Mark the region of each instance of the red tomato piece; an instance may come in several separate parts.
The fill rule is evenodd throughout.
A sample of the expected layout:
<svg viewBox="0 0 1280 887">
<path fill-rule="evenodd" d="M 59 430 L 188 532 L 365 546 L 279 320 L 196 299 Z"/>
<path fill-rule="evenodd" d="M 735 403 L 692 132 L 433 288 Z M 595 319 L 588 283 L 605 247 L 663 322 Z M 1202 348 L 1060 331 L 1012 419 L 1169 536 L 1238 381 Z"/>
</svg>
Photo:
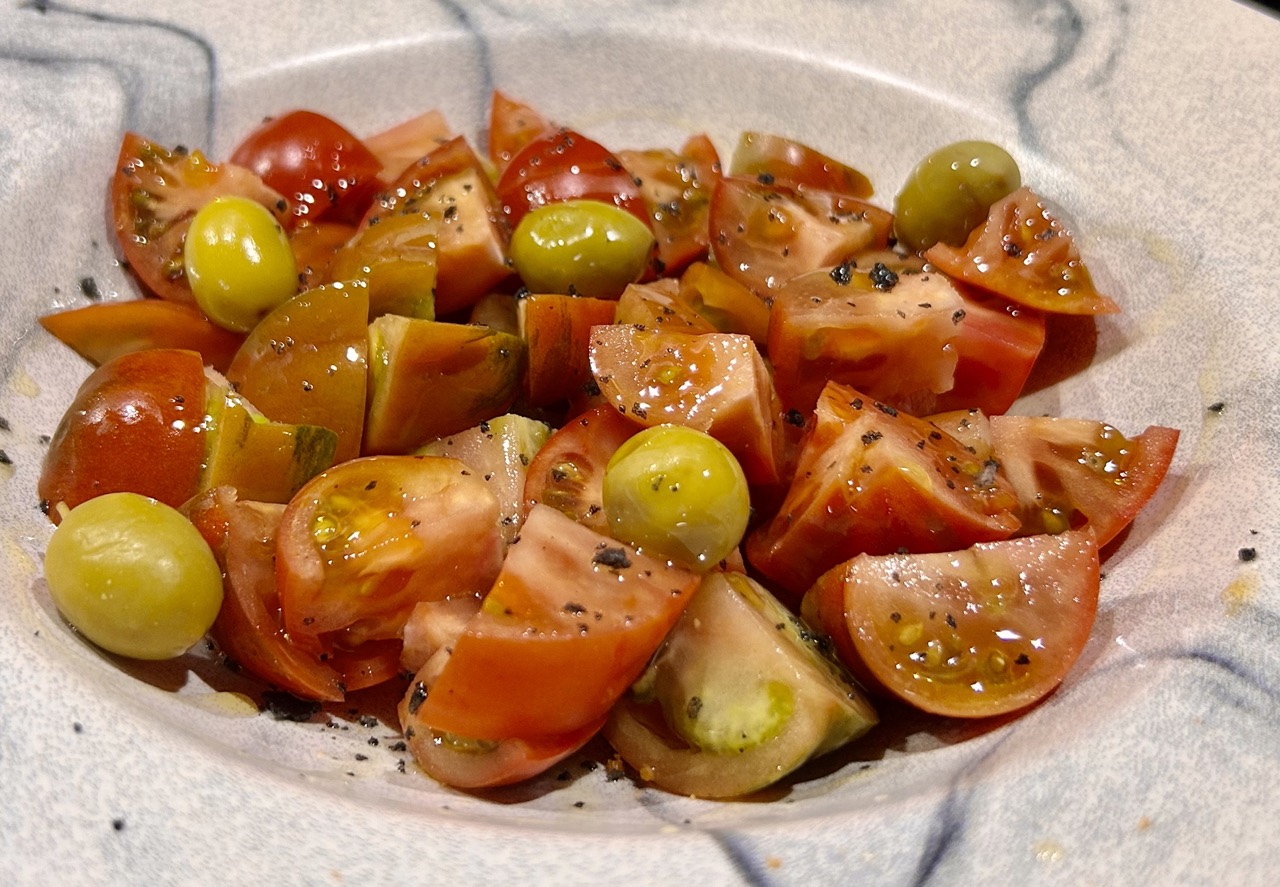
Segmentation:
<svg viewBox="0 0 1280 887">
<path fill-rule="evenodd" d="M 364 138 L 364 145 L 377 159 L 381 167 L 380 178 L 385 182 L 394 181 L 413 163 L 430 153 L 443 143 L 453 138 L 454 133 L 441 112 L 433 109 L 409 119 L 386 130 Z"/>
<path fill-rule="evenodd" d="M 834 381 L 824 388 L 796 465 L 794 478 L 777 515 L 749 535 L 745 550 L 748 562 L 797 600 L 824 571 L 860 553 L 883 554 L 896 551 L 927 552 L 959 550 L 977 542 L 1005 539 L 1019 529 L 1017 498 L 995 461 L 981 459 L 936 426 L 868 398 Z"/>
<path fill-rule="evenodd" d="M 362 225 L 375 225 L 388 216 L 414 214 L 434 215 L 439 221 L 437 272 L 435 291 L 435 314 L 444 316 L 469 307 L 512 273 L 507 261 L 508 230 L 494 188 L 478 156 L 462 136 L 439 145 L 430 153 L 410 165 L 374 202 Z"/>
<path fill-rule="evenodd" d="M 618 302 L 609 300 L 551 294 L 539 294 L 521 298 L 517 304 L 518 329 L 527 346 L 528 364 L 525 375 L 525 386 L 528 403 L 536 408 L 579 396 L 592 379 L 588 358 L 588 344 L 592 327 L 613 322 Z"/>
<path fill-rule="evenodd" d="M 223 571 L 225 596 L 211 633 L 224 656 L 255 677 L 301 698 L 323 701 L 342 701 L 346 692 L 341 674 L 315 650 L 306 650 L 293 643 L 282 627 L 275 578 L 276 535 L 285 506 L 237 500 L 234 489 L 220 486 L 192 501 L 184 510 L 215 553 Z"/>
<path fill-rule="evenodd" d="M 500 175 L 515 156 L 530 142 L 553 127 L 539 112 L 529 106 L 512 99 L 500 91 L 494 90 L 491 101 L 488 135 L 488 156 L 494 167 Z"/>
<path fill-rule="evenodd" d="M 618 447 L 643 427 L 611 406 L 601 405 L 589 409 L 567 422 L 546 441 L 530 462 L 524 490 L 525 515 L 537 504 L 547 505 L 597 532 L 607 535 L 609 528 L 603 509 L 603 472 L 609 460 Z"/>
<path fill-rule="evenodd" d="M 421 723 L 441 732 L 476 739 L 556 737 L 594 728 L 642 671 L 659 644 L 677 621 L 700 579 L 695 573 L 649 557 L 576 523 L 551 507 L 533 507 L 478 615 L 470 622 L 418 712 Z"/>
<path fill-rule="evenodd" d="M 1100 582 L 1098 550 L 1089 530 L 978 544 L 965 551 L 928 554 L 861 555 L 824 575 L 815 594 L 842 594 L 845 628 L 863 668 L 887 691 L 923 711 L 951 717 L 989 717 L 1019 710 L 1041 699 L 1059 685 L 1087 642 L 1095 617 Z"/>
<path fill-rule="evenodd" d="M 289 233 L 289 240 L 299 272 L 300 288 L 304 290 L 313 288 L 330 280 L 329 271 L 338 250 L 352 239 L 357 232 L 356 226 L 342 222 L 322 221 L 301 223 Z"/>
<path fill-rule="evenodd" d="M 1005 413 L 1021 394 L 1046 342 L 1046 319 L 1042 312 L 986 294 L 974 288 L 961 286 L 958 290 L 963 302 L 964 317 L 953 345 L 957 356 L 953 387 L 933 398 L 927 411 L 943 411 L 976 408 L 991 416 Z"/>
<path fill-rule="evenodd" d="M 817 190 L 799 191 L 746 178 L 721 177 L 713 193 L 709 220 L 712 252 L 723 271 L 762 297 L 770 296 L 793 277 L 818 268 L 840 265 L 866 249 L 883 249 L 888 243 L 892 222 L 892 214 L 859 199 Z"/>
<path fill-rule="evenodd" d="M 780 424 L 782 410 L 766 364 L 748 335 L 717 333 L 693 334 L 636 328 L 628 324 L 596 327 L 591 336 L 590 359 L 592 372 L 605 400 L 647 427 L 671 422 L 705 432 L 723 443 L 741 463 L 749 483 L 770 484 L 779 481 L 779 460 L 783 445 Z"/>
<path fill-rule="evenodd" d="M 212 164 L 199 151 L 169 150 L 134 133 L 125 133 L 111 185 L 110 204 L 116 237 L 129 268 L 150 292 L 167 300 L 195 303 L 186 277 L 183 256 L 185 237 L 192 217 L 207 203 L 220 196 L 236 195 L 257 201 L 272 211 L 283 224 L 289 217 L 287 201 L 252 172 L 234 164 Z"/>
<path fill-rule="evenodd" d="M 314 644 L 325 634 L 350 649 L 367 640 L 397 638 L 417 602 L 484 591 L 496 577 L 504 549 L 499 502 L 482 479 L 459 461 L 442 457 L 379 456 L 344 462 L 310 480 L 292 499 L 284 514 L 277 544 L 277 575 L 285 627 L 296 642 Z"/>
<path fill-rule="evenodd" d="M 717 327 L 681 296 L 679 282 L 670 278 L 663 278 L 653 282 L 628 285 L 616 302 L 616 312 L 612 322 L 660 330 L 697 334 L 719 332 Z M 611 323 L 606 319 L 600 323 Z"/>
<path fill-rule="evenodd" d="M 323 426 L 339 435 L 335 461 L 341 462 L 359 455 L 363 431 L 368 368 L 368 296 L 361 287 L 335 287 L 309 289 L 279 306 L 253 328 L 225 374 L 240 394 L 273 421 Z"/>
<path fill-rule="evenodd" d="M 290 198 L 294 220 L 330 218 L 354 222 L 363 215 L 369 202 L 381 186 L 378 176 L 381 166 L 379 160 L 355 135 L 327 116 L 309 110 L 297 110 L 267 120 L 243 140 L 232 153 L 231 162 L 253 171 L 269 186 Z"/>
<path fill-rule="evenodd" d="M 656 239 L 657 257 L 653 270 L 657 276 L 677 274 L 692 262 L 705 259 L 709 249 L 708 224 L 711 194 L 720 175 L 720 162 L 717 150 L 705 134 L 689 138 L 679 152 L 666 149 L 618 151 L 617 158 L 637 179 Z"/>
<path fill-rule="evenodd" d="M 827 156 L 806 145 L 785 137 L 754 131 L 748 131 L 741 134 L 730 161 L 729 175 L 756 178 L 765 184 L 772 184 L 801 191 L 810 190 L 826 191 L 861 199 L 869 198 L 874 192 L 871 181 L 859 171 Z"/>
<path fill-rule="evenodd" d="M 503 211 L 513 229 L 528 211 L 546 204 L 574 199 L 591 199 L 613 204 L 631 213 L 649 225 L 649 217 L 639 185 L 614 154 L 598 143 L 572 130 L 562 129 L 533 138 L 515 155 L 498 180 L 497 192 Z"/>
<path fill-rule="evenodd" d="M 913 409 L 918 402 L 931 403 L 935 394 L 952 389 L 957 361 L 956 345 L 966 316 L 960 296 L 943 274 L 894 274 L 880 264 L 869 270 L 847 264 L 831 269 L 816 270 L 794 277 L 775 294 L 770 319 L 767 352 L 773 367 L 775 384 L 785 405 L 806 414 L 811 411 L 828 379 L 855 388 L 866 396 L 903 409 Z"/>
<path fill-rule="evenodd" d="M 747 334 L 759 346 L 766 345 L 771 310 L 769 303 L 715 266 L 702 262 L 695 262 L 686 269 L 680 280 L 679 293 L 682 299 L 692 306 L 720 332 Z"/>
<path fill-rule="evenodd" d="M 200 353 L 176 349 L 155 349 L 127 353 L 102 364 L 84 381 L 51 438 L 38 483 L 38 493 L 54 524 L 61 522 L 57 506 L 62 502 L 69 508 L 105 493 L 127 491 L 151 497 L 176 508 L 197 492 L 206 447 L 201 428 L 204 419 L 207 381 Z"/>
<path fill-rule="evenodd" d="M 137 299 L 123 301 L 101 302 L 39 318 L 40 325 L 90 362 L 98 366 L 126 353 L 150 349 L 182 349 L 200 352 L 203 362 L 224 373 L 245 337 L 212 323 L 195 307 L 187 304 L 156 299 Z"/>
<path fill-rule="evenodd" d="M 990 418 L 994 453 L 1021 501 L 1022 533 L 1057 532 L 1086 523 L 1091 527 L 1099 546 L 1105 545 L 1127 526 L 1154 494 L 1168 472 L 1179 437 L 1178 430 L 1153 425 L 1131 440 L 1106 423 L 1068 418 L 997 416 Z"/>
<path fill-rule="evenodd" d="M 1116 313 L 1121 309 L 1113 300 L 1097 291 L 1069 230 L 1039 196 L 1024 186 L 992 205 L 986 223 L 972 232 L 963 247 L 957 248 L 944 243 L 935 244 L 924 253 L 926 259 L 952 276 L 1030 308 L 1066 314 Z"/>
</svg>

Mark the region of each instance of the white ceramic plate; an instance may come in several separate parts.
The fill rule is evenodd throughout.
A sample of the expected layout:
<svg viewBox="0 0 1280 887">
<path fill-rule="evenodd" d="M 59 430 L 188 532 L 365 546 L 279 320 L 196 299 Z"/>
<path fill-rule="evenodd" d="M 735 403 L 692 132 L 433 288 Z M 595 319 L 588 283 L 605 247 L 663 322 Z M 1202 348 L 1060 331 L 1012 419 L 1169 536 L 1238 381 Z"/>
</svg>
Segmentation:
<svg viewBox="0 0 1280 887">
<path fill-rule="evenodd" d="M 1272 571 L 1280 490 L 1276 396 L 1280 375 L 1278 182 L 1280 22 L 1229 0 L 941 0 L 781 2 L 415 2 L 283 4 L 7 1 L 0 13 L 0 287 L 3 545 L 0 616 L 0 883 L 136 884 L 613 883 L 1118 884 L 1272 883 L 1280 807 L 1280 586 Z M 764 802 L 708 804 L 638 789 L 573 761 L 536 785 L 483 799 L 447 790 L 397 766 L 393 718 L 367 701 L 322 723 L 295 724 L 248 712 L 210 690 L 230 680 L 197 658 L 145 669 L 105 658 L 59 621 L 39 576 L 47 527 L 34 488 L 44 442 L 88 368 L 34 325 L 38 314 L 84 303 L 80 281 L 90 277 L 109 299 L 135 293 L 103 226 L 103 190 L 124 129 L 222 154 L 263 114 L 313 106 L 366 133 L 436 106 L 464 133 L 479 133 L 494 85 L 619 148 L 675 143 L 704 129 L 725 149 L 742 128 L 786 132 L 865 170 L 887 203 L 909 169 L 927 150 L 965 136 L 1002 142 L 1022 161 L 1025 180 L 1072 211 L 1097 275 L 1126 310 L 1099 322 L 1098 352 L 1087 372 L 1025 400 L 1019 410 L 1105 419 L 1134 434 L 1150 423 L 1179 427 L 1184 435 L 1169 479 L 1108 563 L 1095 634 L 1066 686 L 1032 714 L 993 731 L 893 725 Z"/>
</svg>

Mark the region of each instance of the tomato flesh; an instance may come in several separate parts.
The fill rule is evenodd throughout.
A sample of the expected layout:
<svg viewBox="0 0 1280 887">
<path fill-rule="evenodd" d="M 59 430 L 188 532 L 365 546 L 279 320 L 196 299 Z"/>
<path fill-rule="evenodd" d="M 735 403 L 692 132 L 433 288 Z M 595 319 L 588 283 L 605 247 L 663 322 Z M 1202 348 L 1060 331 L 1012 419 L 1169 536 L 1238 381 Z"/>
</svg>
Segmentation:
<svg viewBox="0 0 1280 887">
<path fill-rule="evenodd" d="M 638 553 L 575 522 L 550 507 L 534 505 L 478 615 L 468 625 L 418 713 L 424 725 L 459 736 L 489 740 L 567 735 L 598 723 L 639 674 L 683 610 L 699 581 L 697 574 Z"/>
</svg>

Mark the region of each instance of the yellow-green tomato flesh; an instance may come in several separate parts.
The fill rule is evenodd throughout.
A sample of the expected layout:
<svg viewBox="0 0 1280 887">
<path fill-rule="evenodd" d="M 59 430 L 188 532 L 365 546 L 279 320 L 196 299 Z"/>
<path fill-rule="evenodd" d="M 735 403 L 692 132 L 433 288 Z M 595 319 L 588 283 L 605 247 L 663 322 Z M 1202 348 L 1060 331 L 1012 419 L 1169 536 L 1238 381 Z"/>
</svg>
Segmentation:
<svg viewBox="0 0 1280 887">
<path fill-rule="evenodd" d="M 635 216 L 613 205 L 594 200 L 580 199 L 544 205 L 531 211 L 521 219 L 512 236 L 509 253 L 517 272 L 530 292 L 550 294 L 572 294 L 600 298 L 616 297 L 643 274 L 655 243 L 651 230 Z"/>
<path fill-rule="evenodd" d="M 137 659 L 167 659 L 183 654 L 204 636 L 217 616 L 223 598 L 222 574 L 210 547 L 189 520 L 173 508 L 135 493 L 111 493 L 85 501 L 66 514 L 51 538 L 46 552 L 45 577 L 54 603 L 68 622 L 95 644 L 110 652 Z"/>
<path fill-rule="evenodd" d="M 185 239 L 184 268 L 198 306 L 215 324 L 234 331 L 247 332 L 268 312 L 295 294 L 298 288 L 298 269 L 288 238 L 272 214 L 259 203 L 242 197 L 224 196 L 215 199 L 200 209 L 193 218 Z"/>
<path fill-rule="evenodd" d="M 1022 181 L 1017 163 L 1003 148 L 986 141 L 961 141 L 943 147 L 924 158 L 907 179 L 895 202 L 895 236 L 910 248 L 922 251 L 939 242 L 962 246 L 970 233 L 986 219 L 991 205 L 1019 188 Z"/>
<path fill-rule="evenodd" d="M 709 570 L 733 552 L 746 530 L 750 509 L 749 490 L 741 465 L 723 444 L 703 432 L 677 425 L 660 425 L 643 430 L 626 441 L 611 457 L 603 477 L 603 506 L 613 536 L 652 555 L 663 557 L 697 570 Z"/>
</svg>

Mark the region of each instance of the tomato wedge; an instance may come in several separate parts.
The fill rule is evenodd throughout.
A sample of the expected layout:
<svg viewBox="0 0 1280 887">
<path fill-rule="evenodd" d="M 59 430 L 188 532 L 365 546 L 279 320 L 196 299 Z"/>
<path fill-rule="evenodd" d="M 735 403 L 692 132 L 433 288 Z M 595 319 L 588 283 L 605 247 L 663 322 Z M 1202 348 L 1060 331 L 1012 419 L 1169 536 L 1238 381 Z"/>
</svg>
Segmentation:
<svg viewBox="0 0 1280 887">
<path fill-rule="evenodd" d="M 990 418 L 994 453 L 1018 495 L 1023 533 L 1056 532 L 1088 522 L 1100 547 L 1115 538 L 1133 519 L 1160 486 L 1170 466 L 1180 434 L 1177 430 L 1153 425 L 1131 440 L 1106 423 L 1068 418 L 999 416 Z"/>
<path fill-rule="evenodd" d="M 534 505 L 479 613 L 468 625 L 418 712 L 421 723 L 433 729 L 477 740 L 565 736 L 598 724 L 637 676 L 679 617 L 700 580 L 695 573 L 646 556 L 576 523 L 551 507 Z"/>
<path fill-rule="evenodd" d="M 156 348 L 176 348 L 200 352 L 205 363 L 224 373 L 245 337 L 213 324 L 193 305 L 156 299 L 134 299 L 122 301 L 101 302 L 39 318 L 40 325 L 89 361 L 99 366 L 124 353 Z"/>
<path fill-rule="evenodd" d="M 497 575 L 504 549 L 499 502 L 482 479 L 458 460 L 441 457 L 384 456 L 357 459 L 340 464 L 310 480 L 286 507 L 277 543 L 277 573 L 284 624 L 296 642 L 317 645 L 324 634 L 350 649 L 367 640 L 397 638 L 417 602 L 484 591 Z"/>
<path fill-rule="evenodd" d="M 551 124 L 538 112 L 528 105 L 515 100 L 498 90 L 494 90 L 491 100 L 488 134 L 488 156 L 494 167 L 500 175 L 515 156 L 530 142 L 551 128 Z"/>
<path fill-rule="evenodd" d="M 666 149 L 618 151 L 617 158 L 639 181 L 641 194 L 647 208 L 656 239 L 657 255 L 653 270 L 656 275 L 676 275 L 693 261 L 706 259 L 709 247 L 708 223 L 711 193 L 720 174 L 720 159 L 714 146 L 706 134 L 689 138 L 679 152 Z"/>
<path fill-rule="evenodd" d="M 754 131 L 746 131 L 741 134 L 730 161 L 729 174 L 733 176 L 754 177 L 766 184 L 774 184 L 803 191 L 809 189 L 832 192 L 860 199 L 869 198 L 873 193 L 872 183 L 864 174 L 806 145 L 785 137 Z"/>
<path fill-rule="evenodd" d="M 195 303 L 184 270 L 183 252 L 186 232 L 195 213 L 210 201 L 220 196 L 237 195 L 259 202 L 273 212 L 282 224 L 288 220 L 288 203 L 280 193 L 265 185 L 255 173 L 234 164 L 212 164 L 199 151 L 169 150 L 130 131 L 124 136 L 111 185 L 111 208 L 115 235 L 130 269 L 150 292 L 168 300 Z"/>
<path fill-rule="evenodd" d="M 914 555 L 859 556 L 825 574 L 810 594 L 843 598 L 844 625 L 861 665 L 888 692 L 926 712 L 955 717 L 985 717 L 1012 712 L 1034 703 L 1058 686 L 1083 649 L 1093 625 L 1099 590 L 1099 553 L 1091 532 L 1083 530 L 979 544 L 965 551 Z"/>
<path fill-rule="evenodd" d="M 923 256 L 948 274 L 1030 308 L 1066 314 L 1116 313 L 1121 310 L 1113 300 L 1097 291 L 1069 230 L 1039 196 L 1025 186 L 992 205 L 986 223 L 972 233 L 961 249 L 940 242 L 929 248 Z"/>
</svg>

